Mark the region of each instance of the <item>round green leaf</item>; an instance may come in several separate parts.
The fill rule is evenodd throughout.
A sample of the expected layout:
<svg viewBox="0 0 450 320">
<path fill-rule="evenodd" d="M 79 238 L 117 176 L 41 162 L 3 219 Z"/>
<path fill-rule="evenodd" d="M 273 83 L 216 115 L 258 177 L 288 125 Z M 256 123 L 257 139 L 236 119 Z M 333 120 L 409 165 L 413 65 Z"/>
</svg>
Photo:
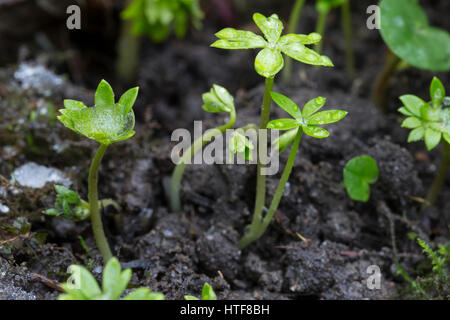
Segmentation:
<svg viewBox="0 0 450 320">
<path fill-rule="evenodd" d="M 284 61 L 282 55 L 278 50 L 265 48 L 259 52 L 255 60 L 255 69 L 257 73 L 264 77 L 268 78 L 272 78 L 282 69 L 284 65 Z"/>
<path fill-rule="evenodd" d="M 385 42 L 396 55 L 410 64 L 418 68 L 435 71 L 445 71 L 450 70 L 450 36 L 448 32 L 430 26 L 427 18 L 423 10 L 415 0 L 382 0 L 380 4 L 381 24 L 381 34 Z"/>
<path fill-rule="evenodd" d="M 376 161 L 372 157 L 368 156 L 360 156 L 352 159 L 347 163 L 344 169 L 344 184 L 346 188 L 348 194 L 352 199 L 356 201 L 367 202 L 369 198 L 370 194 L 370 188 L 369 184 L 372 184 L 376 182 L 378 178 L 379 172 Z"/>
</svg>

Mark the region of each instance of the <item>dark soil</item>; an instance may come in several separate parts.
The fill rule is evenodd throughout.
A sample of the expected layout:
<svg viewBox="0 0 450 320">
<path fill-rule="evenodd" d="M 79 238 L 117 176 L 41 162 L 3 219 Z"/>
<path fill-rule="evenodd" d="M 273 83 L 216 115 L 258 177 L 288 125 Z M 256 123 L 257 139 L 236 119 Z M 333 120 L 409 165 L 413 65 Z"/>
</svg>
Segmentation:
<svg viewBox="0 0 450 320">
<path fill-rule="evenodd" d="M 303 138 L 285 193 L 273 222 L 261 239 L 241 252 L 237 244 L 251 218 L 255 193 L 256 167 L 249 165 L 192 165 L 187 167 L 182 186 L 183 212 L 173 213 L 169 211 L 163 184 L 174 168 L 170 158 L 171 132 L 178 127 L 192 129 L 194 120 L 205 120 L 204 129 L 224 122 L 223 116 L 206 114 L 201 109 L 201 95 L 214 83 L 225 86 L 235 95 L 239 126 L 257 122 L 263 91 L 263 80 L 253 70 L 254 51 L 226 52 L 210 48 L 214 33 L 223 26 L 227 16 L 219 14 L 205 21 L 203 31 L 194 31 L 184 40 L 173 39 L 157 46 L 144 40 L 138 83 L 141 89 L 136 109 L 137 118 L 136 137 L 109 147 L 101 167 L 99 191 L 101 197 L 116 199 L 122 209 L 107 208 L 103 214 L 108 240 L 124 266 L 134 269 L 132 283 L 165 293 L 167 299 L 182 299 L 185 294 L 199 295 L 204 282 L 210 283 L 220 299 L 403 299 L 405 283 L 397 274 L 392 247 L 392 230 L 402 266 L 413 276 L 424 257 L 416 243 L 407 236 L 413 232 L 432 244 L 448 244 L 450 217 L 450 176 L 437 204 L 423 212 L 417 199 L 425 196 L 439 162 L 439 149 L 427 152 L 423 143 L 406 144 L 407 130 L 400 128 L 400 117 L 395 111 L 399 104 L 398 96 L 411 92 L 425 99 L 433 73 L 410 68 L 395 74 L 390 87 L 388 113 L 382 114 L 369 100 L 371 87 L 384 62 L 385 47 L 377 31 L 365 28 L 365 10 L 372 1 L 357 1 L 353 8 L 357 66 L 357 75 L 351 80 L 344 72 L 344 48 L 338 12 L 330 14 L 323 52 L 331 57 L 337 68 L 319 68 L 296 64 L 292 83 L 285 86 L 277 79 L 275 89 L 289 96 L 300 105 L 317 96 L 327 97 L 326 108 L 340 107 L 350 113 L 344 120 L 328 127 L 332 135 L 324 140 Z M 80 99 L 90 104 L 99 79 L 113 77 L 114 40 L 118 30 L 115 21 L 122 1 L 111 1 L 112 25 L 101 23 L 101 6 L 95 0 L 86 8 L 88 24 L 82 31 L 66 36 L 64 13 L 51 15 L 32 1 L 0 1 L 0 23 L 1 51 L 10 54 L 1 58 L 0 83 L 0 204 L 9 208 L 8 212 L 0 211 L 0 299 L 55 299 L 59 293 L 35 274 L 60 282 L 67 278 L 67 266 L 76 263 L 88 266 L 99 280 L 101 275 L 101 259 L 95 245 L 88 221 L 77 223 L 40 214 L 54 202 L 53 182 L 41 188 L 24 187 L 12 183 L 11 176 L 15 169 L 30 162 L 61 170 L 72 182 L 72 188 L 86 199 L 88 167 L 96 145 L 69 131 L 53 118 L 51 110 L 62 108 L 62 98 Z M 342 183 L 342 171 L 348 160 L 363 153 L 375 157 L 380 170 L 379 182 L 372 185 L 370 202 L 357 204 L 348 197 Z M 247 1 L 234 18 L 240 27 L 248 27 L 248 17 L 256 8 L 263 13 L 280 12 L 280 16 L 287 17 L 290 1 Z M 28 86 L 16 73 L 26 66 L 46 65 L 57 74 L 66 73 L 68 80 L 52 74 Z M 450 31 L 450 21 L 444 18 L 450 3 L 436 0 L 424 4 L 432 23 Z M 369 265 L 378 265 L 382 273 L 381 290 L 369 290 L 366 284 Z M 306 5 L 299 30 L 307 34 L 315 28 L 314 6 Z M 5 26 L 22 17 L 23 12 L 29 15 L 30 26 L 20 34 Z M 268 178 L 268 198 L 273 196 L 280 174 Z M 18 218 L 27 218 L 32 229 L 18 225 Z M 272 119 L 284 116 L 280 109 L 273 106 Z M 450 83 L 450 73 L 437 74 L 444 83 Z M 47 39 L 53 50 L 48 51 L 39 39 Z M 70 51 L 73 58 L 54 59 Z M 284 152 L 280 161 L 282 168 L 288 156 Z M 85 241 L 88 251 L 82 246 L 79 236 Z"/>
</svg>

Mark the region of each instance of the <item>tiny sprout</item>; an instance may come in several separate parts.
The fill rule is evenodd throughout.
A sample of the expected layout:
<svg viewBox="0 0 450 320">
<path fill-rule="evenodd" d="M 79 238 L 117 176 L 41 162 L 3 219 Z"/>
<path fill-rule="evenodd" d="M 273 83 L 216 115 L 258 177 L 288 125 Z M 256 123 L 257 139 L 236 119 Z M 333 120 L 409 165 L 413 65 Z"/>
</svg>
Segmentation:
<svg viewBox="0 0 450 320">
<path fill-rule="evenodd" d="M 122 270 L 119 261 L 113 256 L 107 263 L 103 271 L 102 287 L 101 289 L 92 274 L 84 267 L 80 265 L 71 265 L 69 268 L 71 276 L 62 286 L 66 293 L 60 295 L 57 300 L 118 300 L 123 294 L 127 287 L 132 275 L 131 269 Z M 122 300 L 164 300 L 164 295 L 160 293 L 151 292 L 149 288 L 138 288 L 124 297 Z"/>
<path fill-rule="evenodd" d="M 89 204 L 85 201 L 81 199 L 78 193 L 60 185 L 55 185 L 54 187 L 57 194 L 54 208 L 49 209 L 43 212 L 44 214 L 54 216 L 62 217 L 70 220 L 79 221 L 86 219 L 89 215 Z"/>
<path fill-rule="evenodd" d="M 202 290 L 202 296 L 201 300 L 217 300 L 217 297 L 212 287 L 212 286 L 207 283 L 205 283 Z M 185 295 L 184 298 L 186 300 L 200 300 L 200 299 L 194 296 L 189 295 Z"/>
<path fill-rule="evenodd" d="M 170 183 L 170 201 L 171 209 L 175 212 L 179 212 L 181 208 L 180 192 L 181 182 L 186 166 L 194 155 L 204 146 L 217 136 L 224 133 L 228 129 L 232 128 L 236 121 L 236 114 L 233 96 L 223 87 L 218 85 L 214 85 L 209 92 L 202 94 L 203 103 L 202 107 L 204 111 L 214 113 L 229 113 L 229 121 L 225 124 L 216 128 L 211 129 L 207 131 L 190 146 L 183 154 L 172 175 Z"/>
<path fill-rule="evenodd" d="M 431 188 L 427 197 L 427 202 L 432 205 L 436 200 L 445 181 L 446 174 L 450 165 L 450 109 L 446 102 L 448 98 L 445 95 L 445 89 L 442 83 L 438 78 L 434 77 L 430 86 L 430 92 L 431 102 L 429 103 L 414 95 L 404 95 L 399 98 L 404 105 L 398 111 L 408 117 L 402 122 L 402 127 L 412 129 L 408 137 L 408 142 L 415 142 L 424 139 L 427 150 L 433 150 L 440 142 L 442 145 L 442 152 L 441 163 Z"/>
<path fill-rule="evenodd" d="M 379 172 L 377 164 L 375 160 L 369 156 L 366 155 L 352 158 L 346 165 L 343 172 L 344 178 L 344 184 L 348 194 L 350 198 L 356 201 L 365 202 L 369 201 L 370 193 L 370 184 L 374 183 L 378 180 Z"/>
<path fill-rule="evenodd" d="M 135 121 L 134 113 L 132 109 L 138 94 L 138 88 L 133 88 L 125 92 L 115 104 L 114 93 L 110 85 L 103 79 L 97 89 L 95 95 L 95 106 L 91 107 L 87 107 L 83 102 L 72 100 L 64 100 L 65 109 L 59 110 L 61 114 L 58 118 L 66 127 L 90 139 L 97 141 L 100 145 L 92 161 L 89 173 L 88 197 L 89 201 L 89 209 L 92 226 L 97 245 L 103 257 L 105 263 L 113 256 L 104 233 L 103 226 L 99 211 L 98 190 L 98 169 L 108 145 L 131 138 L 135 133 L 134 129 Z"/>
<path fill-rule="evenodd" d="M 289 130 L 285 137 L 281 136 L 278 140 L 278 147 L 281 151 L 287 148 L 289 143 L 292 143 L 290 154 L 270 206 L 264 217 L 262 215 L 262 211 L 255 211 L 252 222 L 241 240 L 239 244 L 241 249 L 258 239 L 265 231 L 269 225 L 279 205 L 285 187 L 291 173 L 294 162 L 303 132 L 311 137 L 322 139 L 329 136 L 329 132 L 318 126 L 337 122 L 344 118 L 347 114 L 347 111 L 337 110 L 332 110 L 317 112 L 322 108 L 326 101 L 322 96 L 311 100 L 306 103 L 302 110 L 289 98 L 279 93 L 272 92 L 271 96 L 278 106 L 288 113 L 293 118 L 274 120 L 268 123 L 267 128 L 278 130 Z"/>
<path fill-rule="evenodd" d="M 301 62 L 312 65 L 329 66 L 333 66 L 331 60 L 326 56 L 322 56 L 304 45 L 316 44 L 321 41 L 321 36 L 315 32 L 308 35 L 294 34 L 288 34 L 282 37 L 283 24 L 275 13 L 267 19 L 263 14 L 255 13 L 252 18 L 264 35 L 266 39 L 250 31 L 243 31 L 232 28 L 225 28 L 215 34 L 219 39 L 210 46 L 223 49 L 263 49 L 258 54 L 255 60 L 255 68 L 258 74 L 267 78 L 273 78 L 283 68 L 284 64 L 283 53 L 292 58 Z"/>
<path fill-rule="evenodd" d="M 229 151 L 230 162 L 234 161 L 233 160 L 233 155 L 236 154 L 243 159 L 248 160 L 253 160 L 252 154 L 252 150 L 254 150 L 254 146 L 252 142 L 244 135 L 244 131 L 241 127 L 240 129 L 234 130 L 232 135 L 229 141 Z"/>
</svg>

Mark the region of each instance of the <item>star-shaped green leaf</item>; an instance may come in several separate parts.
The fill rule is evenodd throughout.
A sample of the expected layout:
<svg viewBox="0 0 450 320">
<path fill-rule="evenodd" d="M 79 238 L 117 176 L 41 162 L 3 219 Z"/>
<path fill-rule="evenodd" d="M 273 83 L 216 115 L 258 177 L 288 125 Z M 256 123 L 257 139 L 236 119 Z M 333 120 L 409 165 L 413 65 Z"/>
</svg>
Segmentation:
<svg viewBox="0 0 450 320">
<path fill-rule="evenodd" d="M 57 117 L 66 127 L 88 138 L 105 145 L 131 138 L 135 133 L 134 129 L 135 121 L 134 113 L 132 109 L 138 94 L 138 88 L 136 87 L 129 90 L 123 94 L 118 103 L 115 103 L 113 90 L 109 84 L 103 79 L 99 85 L 95 94 L 95 106 L 91 107 L 87 107 L 83 102 L 72 100 L 64 100 L 65 109 L 59 110 L 61 115 Z"/>
<path fill-rule="evenodd" d="M 408 137 L 408 142 L 415 142 L 424 139 L 427 149 L 431 150 L 437 146 L 443 137 L 450 144 L 450 107 L 444 106 L 445 94 L 445 89 L 442 83 L 438 78 L 434 77 L 430 86 L 430 92 L 431 102 L 428 103 L 416 96 L 412 95 L 404 95 L 399 98 L 404 105 L 397 110 L 407 117 L 402 123 L 402 127 L 407 128 L 412 130 Z"/>
<path fill-rule="evenodd" d="M 290 99 L 280 93 L 272 92 L 272 99 L 286 112 L 294 118 L 279 119 L 268 122 L 267 128 L 279 130 L 292 130 L 301 127 L 304 133 L 310 136 L 321 139 L 329 136 L 329 131 L 317 126 L 319 125 L 329 124 L 342 120 L 347 114 L 347 112 L 342 110 L 330 110 L 319 112 L 318 111 L 325 103 L 326 99 L 322 97 L 318 97 L 307 102 L 301 112 L 300 108 Z M 291 137 L 291 135 L 287 136 L 281 147 L 286 148 L 285 144 L 292 140 Z"/>
<path fill-rule="evenodd" d="M 255 68 L 258 74 L 267 78 L 273 78 L 284 66 L 284 62 L 283 53 L 296 60 L 310 65 L 333 66 L 333 64 L 327 56 L 323 56 L 305 46 L 313 44 L 321 41 L 321 36 L 315 32 L 308 35 L 294 34 L 288 34 L 282 37 L 283 24 L 276 14 L 274 14 L 268 18 L 256 12 L 252 18 L 262 32 L 266 39 L 249 31 L 236 30 L 232 28 L 226 28 L 215 34 L 218 40 L 210 46 L 223 49 L 263 49 L 258 54 L 255 60 Z"/>
</svg>

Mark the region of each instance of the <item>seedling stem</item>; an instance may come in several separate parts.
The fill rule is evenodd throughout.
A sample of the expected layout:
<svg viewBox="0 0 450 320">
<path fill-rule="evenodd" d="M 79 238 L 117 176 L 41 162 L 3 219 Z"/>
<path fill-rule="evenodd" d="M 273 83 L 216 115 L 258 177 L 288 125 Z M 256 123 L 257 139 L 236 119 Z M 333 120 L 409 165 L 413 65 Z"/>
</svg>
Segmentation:
<svg viewBox="0 0 450 320">
<path fill-rule="evenodd" d="M 236 113 L 233 108 L 230 113 L 230 117 L 228 122 L 224 125 L 218 127 L 207 131 L 190 146 L 183 155 L 176 167 L 173 173 L 171 178 L 170 189 L 170 201 L 171 207 L 174 212 L 178 212 L 181 211 L 180 188 L 182 179 L 186 166 L 192 158 L 204 145 L 208 143 L 214 138 L 218 135 L 224 133 L 228 129 L 232 128 L 236 121 Z"/>
<path fill-rule="evenodd" d="M 105 264 L 110 260 L 113 256 L 108 243 L 105 235 L 101 218 L 99 210 L 98 191 L 98 170 L 102 159 L 107 148 L 107 145 L 101 144 L 100 145 L 92 161 L 89 172 L 88 192 L 88 196 L 90 211 L 91 222 L 94 235 L 97 245 L 102 256 Z"/>
</svg>

